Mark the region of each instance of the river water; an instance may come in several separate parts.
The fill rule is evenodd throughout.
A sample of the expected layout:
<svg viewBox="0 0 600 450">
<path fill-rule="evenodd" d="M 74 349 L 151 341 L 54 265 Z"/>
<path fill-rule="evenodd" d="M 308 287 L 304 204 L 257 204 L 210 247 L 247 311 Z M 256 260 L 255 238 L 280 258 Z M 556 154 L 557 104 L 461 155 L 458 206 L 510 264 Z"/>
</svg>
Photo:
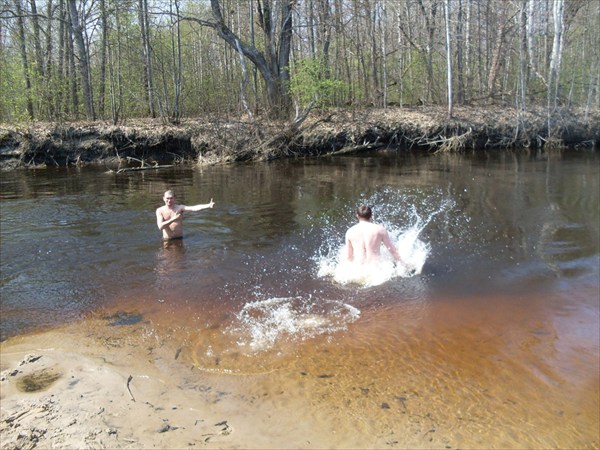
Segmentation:
<svg viewBox="0 0 600 450">
<path fill-rule="evenodd" d="M 471 155 L 415 155 L 375 154 L 369 156 L 280 161 L 199 168 L 178 168 L 117 174 L 104 168 L 52 169 L 5 172 L 1 176 L 1 339 L 67 324 L 101 319 L 105 338 L 127 331 L 132 339 L 173 348 L 175 359 L 202 372 L 233 378 L 232 386 L 254 394 L 256 408 L 290 409 L 318 420 L 331 435 L 319 441 L 333 447 L 584 447 L 599 448 L 600 174 L 598 153 L 533 155 L 524 152 Z M 339 263 L 345 230 L 355 222 L 354 210 L 361 202 L 373 206 L 375 222 L 384 224 L 416 273 L 388 262 L 366 275 Z M 185 239 L 164 244 L 154 221 L 164 190 L 173 188 L 181 204 L 216 202 L 215 208 L 185 215 Z M 265 393 L 286 392 L 279 404 Z"/>
</svg>

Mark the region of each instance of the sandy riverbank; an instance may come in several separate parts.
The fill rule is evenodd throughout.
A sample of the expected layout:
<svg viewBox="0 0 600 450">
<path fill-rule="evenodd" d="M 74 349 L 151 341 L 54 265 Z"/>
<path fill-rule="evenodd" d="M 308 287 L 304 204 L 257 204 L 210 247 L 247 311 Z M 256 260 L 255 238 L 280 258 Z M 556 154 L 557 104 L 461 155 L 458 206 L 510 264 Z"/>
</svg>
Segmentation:
<svg viewBox="0 0 600 450">
<path fill-rule="evenodd" d="M 169 362 L 165 355 L 171 351 L 141 348 L 137 345 L 108 345 L 92 333 L 86 334 L 82 325 L 10 339 L 1 344 L 1 390 L 0 445 L 1 449 L 68 448 L 276 448 L 320 447 L 327 444 L 318 437 L 319 432 L 309 418 L 292 427 L 294 417 L 272 417 L 269 408 L 252 408 L 253 398 L 227 388 L 228 377 L 210 375 L 178 363 L 172 358 Z M 307 434 L 310 429 L 314 430 L 312 438 Z"/>
<path fill-rule="evenodd" d="M 2 449 L 51 448 L 180 448 L 201 445 L 208 448 L 238 447 L 243 445 L 238 434 L 232 428 L 232 417 L 223 417 L 211 405 L 216 399 L 200 392 L 191 395 L 189 390 L 185 392 L 163 377 L 139 355 L 135 356 L 123 349 L 109 351 L 80 336 L 59 334 L 52 332 L 8 341 L 2 345 L 1 444 Z"/>
</svg>

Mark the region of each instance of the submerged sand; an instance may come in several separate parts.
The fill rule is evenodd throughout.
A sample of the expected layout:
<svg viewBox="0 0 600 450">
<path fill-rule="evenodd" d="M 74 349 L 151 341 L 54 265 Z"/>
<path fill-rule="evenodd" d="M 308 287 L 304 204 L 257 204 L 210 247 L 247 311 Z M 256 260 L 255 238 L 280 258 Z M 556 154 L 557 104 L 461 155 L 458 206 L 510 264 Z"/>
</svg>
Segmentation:
<svg viewBox="0 0 600 450">
<path fill-rule="evenodd" d="M 0 449 L 66 448 L 426 448 L 599 448 L 596 344 L 575 353 L 569 350 L 557 359 L 556 335 L 536 323 L 520 325 L 518 330 L 476 326 L 483 319 L 471 308 L 472 326 L 465 326 L 465 315 L 445 310 L 428 315 L 428 326 L 386 307 L 363 315 L 344 332 L 293 344 L 296 351 L 247 357 L 235 352 L 219 354 L 214 344 L 221 330 L 200 330 L 194 339 L 182 338 L 177 327 L 161 329 L 142 323 L 111 327 L 106 320 L 88 319 L 49 331 L 9 339 L 1 344 Z M 207 354 L 208 342 L 216 355 L 212 364 Z M 507 333 L 514 335 L 515 346 L 507 345 Z M 460 331 L 454 325 L 460 319 Z"/>
</svg>

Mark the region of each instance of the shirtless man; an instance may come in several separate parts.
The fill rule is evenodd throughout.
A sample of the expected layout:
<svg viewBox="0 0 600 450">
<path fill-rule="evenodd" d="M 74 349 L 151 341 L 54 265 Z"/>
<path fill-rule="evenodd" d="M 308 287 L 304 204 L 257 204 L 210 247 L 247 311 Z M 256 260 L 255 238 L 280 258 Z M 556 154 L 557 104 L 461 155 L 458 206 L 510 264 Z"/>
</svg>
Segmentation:
<svg viewBox="0 0 600 450">
<path fill-rule="evenodd" d="M 175 203 L 175 196 L 171 190 L 167 190 L 164 194 L 163 198 L 165 205 L 157 209 L 156 212 L 157 226 L 162 232 L 163 238 L 164 240 L 181 238 L 183 237 L 183 213 L 187 211 L 191 211 L 195 212 L 215 206 L 212 198 L 208 204 L 202 204 L 191 206 L 180 205 Z"/>
<path fill-rule="evenodd" d="M 370 206 L 362 205 L 357 208 L 356 215 L 359 221 L 357 224 L 348 229 L 345 236 L 346 250 L 346 260 L 360 264 L 368 264 L 378 262 L 380 257 L 380 249 L 382 242 L 393 256 L 396 261 L 403 262 L 398 251 L 392 242 L 386 229 L 381 225 L 375 224 L 371 222 L 372 212 Z"/>
</svg>

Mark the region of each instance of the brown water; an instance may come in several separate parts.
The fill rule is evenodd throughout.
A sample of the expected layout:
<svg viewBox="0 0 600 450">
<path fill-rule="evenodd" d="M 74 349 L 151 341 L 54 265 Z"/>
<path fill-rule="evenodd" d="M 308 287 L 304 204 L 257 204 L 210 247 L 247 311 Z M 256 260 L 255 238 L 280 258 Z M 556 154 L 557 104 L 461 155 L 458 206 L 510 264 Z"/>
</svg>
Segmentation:
<svg viewBox="0 0 600 450">
<path fill-rule="evenodd" d="M 1 260 L 2 267 L 1 302 L 2 339 L 67 322 L 101 324 L 90 330 L 108 341 L 126 338 L 129 344 L 145 349 L 158 347 L 184 368 L 193 367 L 198 376 L 218 376 L 248 401 L 249 411 L 272 411 L 274 428 L 289 425 L 290 418 L 310 417 L 312 443 L 290 440 L 290 447 L 437 448 L 598 448 L 600 362 L 600 175 L 598 154 L 533 156 L 504 153 L 496 155 L 377 156 L 292 161 L 116 175 L 93 169 L 23 171 L 2 173 Z M 377 221 L 387 225 L 398 244 L 414 245 L 411 260 L 425 262 L 419 275 L 389 277 L 378 285 L 341 284 L 321 270 L 335 265 L 345 230 L 354 222 L 353 209 L 363 200 L 373 205 Z M 215 209 L 185 216 L 185 239 L 164 246 L 156 229 L 154 213 L 166 188 L 174 188 L 182 204 L 206 203 L 213 196 Z"/>
</svg>

